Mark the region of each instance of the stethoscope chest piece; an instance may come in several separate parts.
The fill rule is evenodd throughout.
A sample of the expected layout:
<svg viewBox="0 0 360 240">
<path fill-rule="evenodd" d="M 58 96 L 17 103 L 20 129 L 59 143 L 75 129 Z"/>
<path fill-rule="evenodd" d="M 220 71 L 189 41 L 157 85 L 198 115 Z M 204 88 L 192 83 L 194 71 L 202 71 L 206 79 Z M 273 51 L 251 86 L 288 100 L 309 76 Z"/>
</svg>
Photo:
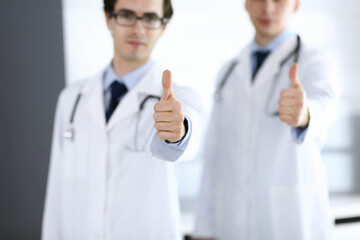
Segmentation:
<svg viewBox="0 0 360 240">
<path fill-rule="evenodd" d="M 63 134 L 63 138 L 69 140 L 73 141 L 75 136 L 75 132 L 73 128 L 68 128 Z"/>
</svg>

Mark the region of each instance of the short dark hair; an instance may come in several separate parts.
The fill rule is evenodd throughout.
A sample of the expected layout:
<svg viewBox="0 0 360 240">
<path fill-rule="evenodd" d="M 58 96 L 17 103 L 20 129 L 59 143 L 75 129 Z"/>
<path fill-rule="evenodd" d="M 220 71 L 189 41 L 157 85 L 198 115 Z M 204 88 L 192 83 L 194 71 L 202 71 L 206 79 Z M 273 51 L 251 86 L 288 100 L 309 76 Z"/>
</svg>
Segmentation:
<svg viewBox="0 0 360 240">
<path fill-rule="evenodd" d="M 167 19 L 171 19 L 171 18 L 173 14 L 173 9 L 172 5 L 171 0 L 163 0 L 163 12 L 164 16 L 163 17 Z M 108 0 L 104 0 L 104 10 L 108 13 L 113 13 L 115 4 L 118 0 Z M 120 2 L 122 0 L 119 0 Z"/>
</svg>

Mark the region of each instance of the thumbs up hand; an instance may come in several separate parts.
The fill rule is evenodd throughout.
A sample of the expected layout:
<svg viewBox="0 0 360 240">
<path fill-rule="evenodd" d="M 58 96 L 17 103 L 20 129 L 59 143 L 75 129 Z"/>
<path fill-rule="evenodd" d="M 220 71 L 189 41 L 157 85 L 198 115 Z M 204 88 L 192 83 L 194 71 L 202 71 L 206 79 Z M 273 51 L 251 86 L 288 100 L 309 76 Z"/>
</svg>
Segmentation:
<svg viewBox="0 0 360 240">
<path fill-rule="evenodd" d="M 308 109 L 306 101 L 307 100 L 306 93 L 303 88 L 299 79 L 297 71 L 298 71 L 298 66 L 295 62 L 291 67 L 289 74 L 289 76 L 291 83 L 291 87 L 286 89 L 282 90 L 280 94 L 280 98 L 278 101 L 279 107 L 278 111 L 279 111 L 280 120 L 288 124 L 293 127 L 306 127 L 309 123 L 310 118 Z"/>
<path fill-rule="evenodd" d="M 182 112 L 182 107 L 181 103 L 176 100 L 175 95 L 172 88 L 172 82 L 171 73 L 168 69 L 163 72 L 162 82 L 163 90 L 163 94 L 160 101 L 155 104 L 154 108 L 155 112 L 153 116 L 155 123 L 155 128 L 160 139 L 166 140 L 170 142 L 176 142 L 180 140 L 184 137 L 185 133 L 184 120 L 184 116 Z"/>
</svg>

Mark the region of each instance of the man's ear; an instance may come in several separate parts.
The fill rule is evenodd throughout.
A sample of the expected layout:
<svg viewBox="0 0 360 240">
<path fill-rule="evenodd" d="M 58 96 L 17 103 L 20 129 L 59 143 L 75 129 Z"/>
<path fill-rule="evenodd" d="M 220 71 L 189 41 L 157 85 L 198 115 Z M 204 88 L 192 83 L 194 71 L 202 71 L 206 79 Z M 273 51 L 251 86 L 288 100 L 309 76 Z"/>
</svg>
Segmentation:
<svg viewBox="0 0 360 240">
<path fill-rule="evenodd" d="M 245 8 L 248 13 L 248 0 L 245 0 Z"/>
<path fill-rule="evenodd" d="M 104 13 L 107 27 L 111 33 L 112 31 L 113 33 L 113 26 L 111 22 L 112 17 L 111 17 L 110 13 L 104 10 Z"/>
</svg>

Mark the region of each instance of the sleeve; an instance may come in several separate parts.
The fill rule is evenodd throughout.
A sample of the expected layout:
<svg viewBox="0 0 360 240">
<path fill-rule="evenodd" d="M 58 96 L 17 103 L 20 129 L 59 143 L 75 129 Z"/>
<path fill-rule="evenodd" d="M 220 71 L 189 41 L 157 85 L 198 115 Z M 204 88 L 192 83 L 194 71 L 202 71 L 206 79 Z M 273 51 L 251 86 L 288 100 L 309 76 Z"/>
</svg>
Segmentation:
<svg viewBox="0 0 360 240">
<path fill-rule="evenodd" d="M 150 147 L 151 154 L 156 157 L 168 161 L 176 161 L 180 159 L 181 161 L 194 159 L 196 155 L 200 140 L 202 131 L 201 126 L 202 104 L 199 97 L 194 91 L 189 88 L 179 87 L 174 88 L 177 99 L 182 105 L 183 109 L 183 113 L 188 122 L 188 130 L 186 135 L 184 139 L 178 143 L 175 144 L 167 143 L 158 137 L 156 133 L 154 135 Z"/>
<path fill-rule="evenodd" d="M 303 85 L 307 95 L 307 105 L 309 110 L 310 118 L 308 127 L 300 131 L 292 127 L 292 134 L 295 142 L 299 144 L 309 141 L 316 141 L 321 147 L 324 143 L 326 138 L 326 133 L 335 120 L 338 107 L 338 96 L 337 73 L 335 65 L 330 60 L 331 58 L 319 52 L 308 52 L 308 56 L 301 61 L 299 65 L 299 77 Z"/>
<path fill-rule="evenodd" d="M 61 119 L 62 111 L 62 95 L 61 93 L 58 101 L 55 115 L 51 152 L 48 177 L 46 193 L 44 210 L 42 226 L 42 240 L 58 240 L 62 239 L 60 229 L 59 230 L 61 215 L 59 197 L 59 192 L 61 187 L 60 180 L 60 166 L 62 151 L 62 136 L 63 128 Z"/>
</svg>

